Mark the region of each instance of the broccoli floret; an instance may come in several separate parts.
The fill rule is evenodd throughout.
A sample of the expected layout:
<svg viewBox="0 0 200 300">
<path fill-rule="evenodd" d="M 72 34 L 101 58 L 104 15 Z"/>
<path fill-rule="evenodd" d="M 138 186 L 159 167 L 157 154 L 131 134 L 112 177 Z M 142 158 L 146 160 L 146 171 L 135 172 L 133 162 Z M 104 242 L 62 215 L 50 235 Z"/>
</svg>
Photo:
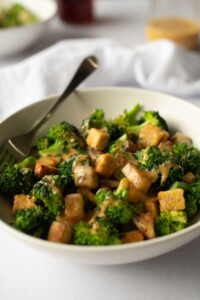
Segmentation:
<svg viewBox="0 0 200 300">
<path fill-rule="evenodd" d="M 116 228 L 105 218 L 101 217 L 96 217 L 94 222 L 90 224 L 83 222 L 76 224 L 74 228 L 73 237 L 73 243 L 79 245 L 91 245 L 95 246 L 112 245 L 119 244 L 122 242 L 119 238 L 118 232 Z"/>
<path fill-rule="evenodd" d="M 72 125 L 64 121 L 58 124 L 54 124 L 49 130 L 47 134 L 47 137 L 53 140 L 68 140 L 68 137 L 71 132 L 76 132 L 76 128 Z"/>
<path fill-rule="evenodd" d="M 37 142 L 37 148 L 39 151 L 42 150 L 49 148 L 52 143 L 52 139 L 51 141 L 48 137 L 44 136 L 42 137 L 40 137 Z"/>
<path fill-rule="evenodd" d="M 167 179 L 163 183 L 161 188 L 164 190 L 168 190 L 175 181 L 179 181 L 182 180 L 183 175 L 183 171 L 182 168 L 177 166 L 178 167 L 172 167 L 169 172 Z"/>
<path fill-rule="evenodd" d="M 180 188 L 184 190 L 184 195 L 186 202 L 186 211 L 189 219 L 190 219 L 194 216 L 195 216 L 198 210 L 198 206 L 200 205 L 200 178 L 196 178 L 193 182 L 189 183 L 179 182 L 175 182 L 171 187 L 171 189 L 176 189 Z"/>
<path fill-rule="evenodd" d="M 37 237 L 41 237 L 45 238 L 47 234 L 48 230 L 49 227 L 54 218 L 55 217 L 51 214 L 45 209 L 40 206 L 37 206 L 32 208 L 23 210 L 17 210 L 15 214 L 15 219 L 11 224 L 17 229 L 30 235 L 36 236 Z"/>
<path fill-rule="evenodd" d="M 183 167 L 185 173 L 187 173 L 189 171 L 193 172 L 194 173 L 200 173 L 200 151 L 196 148 L 192 146 L 188 146 L 186 143 L 181 143 L 183 144 L 175 144 L 174 147 L 173 154 L 175 162 L 179 165 Z"/>
<path fill-rule="evenodd" d="M 54 124 L 49 130 L 47 134 L 47 137 L 52 140 L 57 141 L 61 141 L 69 148 L 76 148 L 78 147 L 83 148 L 85 147 L 85 143 L 83 139 L 82 139 L 78 130 L 76 127 L 66 122 L 62 122 L 58 124 Z"/>
<path fill-rule="evenodd" d="M 49 212 L 53 214 L 54 216 L 58 216 L 60 214 L 60 210 L 62 206 L 62 188 L 63 182 L 59 175 L 51 175 L 47 176 L 44 176 L 41 181 L 40 181 L 34 185 L 32 193 L 36 200 L 36 202 L 39 201 L 47 208 Z"/>
<path fill-rule="evenodd" d="M 129 203 L 128 203 L 121 198 L 116 197 L 116 195 L 106 188 L 102 188 L 97 191 L 96 196 L 96 201 L 97 205 L 101 210 L 105 202 L 107 204 L 105 207 L 105 213 L 108 218 L 112 223 L 117 224 L 124 224 L 129 222 L 133 216 L 133 214 L 137 211 L 133 204 Z"/>
<path fill-rule="evenodd" d="M 66 143 L 62 140 L 57 140 L 47 148 L 40 150 L 39 153 L 40 156 L 47 154 L 53 153 L 60 152 L 68 153 L 68 148 L 69 148 L 67 143 Z"/>
<path fill-rule="evenodd" d="M 125 110 L 123 114 L 118 116 L 118 117 L 114 119 L 114 123 L 120 126 L 125 127 L 125 128 L 134 124 L 136 119 L 135 120 L 136 116 L 141 109 L 140 103 L 139 105 L 138 103 L 129 111 Z"/>
<path fill-rule="evenodd" d="M 148 147 L 142 150 L 137 152 L 137 155 L 140 166 L 140 168 L 151 170 L 158 168 L 160 165 L 171 159 L 170 154 L 165 150 L 161 151 L 157 146 L 148 146 Z"/>
<path fill-rule="evenodd" d="M 64 162 L 59 164 L 58 167 L 58 173 L 62 178 L 65 184 L 66 185 L 72 183 L 74 178 L 73 169 L 73 164 L 78 155 L 79 154 L 74 154 L 76 155 L 72 155 L 68 160 Z"/>
<path fill-rule="evenodd" d="M 162 211 L 160 215 L 161 216 L 158 216 L 155 222 L 155 226 L 156 234 L 159 236 L 161 236 L 176 232 L 183 229 L 183 228 L 187 226 L 187 214 L 183 211 L 172 211 L 168 212 L 166 211 Z"/>
<path fill-rule="evenodd" d="M 160 150 L 158 147 L 154 146 L 148 146 L 148 147 L 142 150 L 137 152 L 138 163 L 139 161 L 138 167 L 141 169 L 147 169 L 148 171 L 157 170 L 159 171 L 159 167 L 163 164 L 172 162 L 173 164 L 173 160 L 171 156 L 168 151 L 164 150 Z M 158 173 L 158 177 L 157 181 L 153 184 L 154 188 L 166 190 L 170 188 L 173 183 L 182 179 L 183 175 L 183 171 L 181 167 L 179 166 L 174 166 L 170 168 L 169 173 L 167 177 L 163 183 L 162 180 L 162 174 L 161 170 Z"/>
<path fill-rule="evenodd" d="M 116 140 L 122 136 L 125 132 L 122 126 L 120 126 L 111 122 L 108 122 L 106 127 L 107 127 L 108 132 L 110 136 L 110 140 L 108 141 L 112 141 L 111 142 L 115 140 Z"/>
<path fill-rule="evenodd" d="M 103 202 L 107 200 L 112 199 L 113 195 L 112 191 L 107 188 L 101 188 L 97 191 L 96 196 L 96 203 L 99 208 L 101 208 Z"/>
<path fill-rule="evenodd" d="M 125 134 L 123 135 L 112 143 L 110 144 L 108 148 L 108 152 L 112 155 L 114 155 L 119 152 L 123 150 L 126 150 L 124 149 L 123 148 L 123 142 L 128 141 L 128 137 L 127 134 Z"/>
<path fill-rule="evenodd" d="M 168 131 L 169 131 L 168 125 L 167 124 L 165 120 L 160 116 L 159 112 L 153 111 L 145 111 L 143 112 L 143 116 L 140 120 L 139 119 L 137 123 L 139 123 L 138 125 L 128 126 L 127 128 L 127 132 L 130 132 L 136 134 L 134 135 L 139 135 L 140 132 L 144 126 L 148 124 L 153 125 L 160 127 L 165 130 Z"/>
<path fill-rule="evenodd" d="M 169 171 L 167 178 L 163 182 L 162 174 L 161 172 L 159 173 L 157 179 L 155 183 L 153 183 L 152 187 L 157 190 L 169 190 L 171 186 L 174 182 L 182 180 L 183 175 L 183 171 L 181 167 L 177 166 L 173 166 Z"/>
<path fill-rule="evenodd" d="M 105 119 L 104 112 L 103 110 L 99 109 L 95 109 L 91 115 L 87 118 L 82 121 L 81 127 L 81 131 L 84 137 L 86 138 L 88 134 L 90 128 L 96 128 L 100 129 L 103 128 L 107 128 L 108 132 L 110 136 L 110 141 L 113 141 L 117 139 L 122 135 L 123 135 L 124 131 L 123 127 L 117 124 L 116 124 L 111 120 L 107 122 Z"/>
<path fill-rule="evenodd" d="M 11 167 L 9 166 L 5 167 L 0 174 L 0 191 L 4 194 L 9 196 L 13 196 L 17 194 L 28 194 L 37 180 L 36 176 L 34 174 L 33 170 L 35 163 L 35 159 L 32 157 L 28 157 L 23 161 Z"/>
<path fill-rule="evenodd" d="M 123 200 L 119 200 L 118 202 L 113 205 L 109 205 L 106 209 L 106 215 L 111 222 L 115 224 L 125 224 L 131 221 L 133 214 L 135 214 L 137 210 L 136 209 L 133 205 L 134 204 L 124 202 Z"/>
<path fill-rule="evenodd" d="M 24 169 L 28 169 L 33 170 L 36 163 L 36 159 L 34 157 L 30 156 L 28 157 L 19 163 L 17 164 L 15 164 L 16 169 L 17 168 Z"/>
<path fill-rule="evenodd" d="M 95 109 L 88 118 L 87 118 L 82 121 L 81 127 L 81 131 L 85 139 L 87 136 L 90 128 L 96 128 L 100 129 L 106 127 L 106 122 L 104 118 L 104 111 L 101 109 Z"/>
</svg>

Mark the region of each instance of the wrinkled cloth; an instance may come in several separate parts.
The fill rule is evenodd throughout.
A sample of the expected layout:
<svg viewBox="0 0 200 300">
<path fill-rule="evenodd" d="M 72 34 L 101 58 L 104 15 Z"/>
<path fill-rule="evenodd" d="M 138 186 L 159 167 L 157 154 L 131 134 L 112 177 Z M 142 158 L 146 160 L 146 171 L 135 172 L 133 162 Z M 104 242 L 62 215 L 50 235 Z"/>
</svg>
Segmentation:
<svg viewBox="0 0 200 300">
<path fill-rule="evenodd" d="M 111 86 L 131 86 L 160 91 L 184 97 L 200 96 L 200 53 L 186 50 L 166 40 L 160 40 L 132 48 L 126 47 L 109 40 L 101 39 L 81 39 L 79 40 L 64 40 L 50 47 L 15 65 L 0 69 L 0 120 L 4 119 L 9 115 L 23 107 L 40 100 L 53 94 L 61 93 L 68 83 L 82 60 L 85 56 L 94 55 L 98 57 L 100 65 L 99 69 L 88 78 L 80 87 Z"/>
</svg>

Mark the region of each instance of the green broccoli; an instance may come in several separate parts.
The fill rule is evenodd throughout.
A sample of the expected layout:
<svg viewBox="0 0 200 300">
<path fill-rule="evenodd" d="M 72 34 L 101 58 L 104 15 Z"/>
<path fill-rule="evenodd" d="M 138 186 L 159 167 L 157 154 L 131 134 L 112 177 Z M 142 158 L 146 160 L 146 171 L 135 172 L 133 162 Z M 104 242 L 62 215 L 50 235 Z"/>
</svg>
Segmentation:
<svg viewBox="0 0 200 300">
<path fill-rule="evenodd" d="M 9 196 L 13 196 L 17 194 L 28 194 L 37 180 L 36 176 L 34 174 L 33 170 L 36 160 L 32 157 L 28 157 L 23 161 L 13 166 L 8 166 L 3 169 L 0 174 L 0 191 L 4 194 Z"/>
<path fill-rule="evenodd" d="M 185 143 L 181 143 L 183 144 L 176 144 L 174 145 L 173 154 L 174 159 L 176 163 L 177 164 L 183 167 L 185 173 L 187 173 L 189 171 L 193 172 L 194 173 L 200 173 L 200 151 L 196 148 L 192 146 L 189 146 Z"/>
<path fill-rule="evenodd" d="M 79 154 L 74 154 L 76 155 L 72 155 L 69 159 L 64 162 L 59 164 L 58 167 L 58 173 L 61 177 L 62 178 L 65 185 L 72 183 L 74 178 L 73 168 L 73 164 L 77 158 L 78 158 Z M 87 159 L 83 162 L 81 163 L 88 164 L 89 166 L 90 162 L 89 159 Z"/>
<path fill-rule="evenodd" d="M 48 137 L 44 136 L 42 137 L 40 137 L 37 142 L 37 148 L 39 151 L 42 150 L 49 148 L 52 143 L 52 139 L 51 141 Z"/>
<path fill-rule="evenodd" d="M 186 202 L 186 211 L 189 219 L 190 219 L 194 216 L 195 216 L 198 210 L 198 208 L 200 204 L 200 178 L 196 178 L 193 182 L 189 183 L 180 182 L 176 182 L 171 186 L 171 190 L 180 188 L 184 190 L 184 195 Z"/>
<path fill-rule="evenodd" d="M 140 103 L 139 105 L 138 103 L 129 111 L 125 110 L 123 114 L 118 116 L 119 117 L 115 118 L 113 122 L 118 125 L 123 127 L 126 128 L 134 124 L 135 124 L 136 118 L 136 116 L 141 109 Z"/>
<path fill-rule="evenodd" d="M 137 152 L 136 155 L 138 159 L 138 167 L 141 169 L 145 169 L 149 171 L 156 170 L 158 169 L 158 176 L 157 181 L 153 184 L 154 188 L 159 189 L 165 190 L 169 189 L 172 184 L 176 181 L 182 180 L 183 175 L 183 171 L 181 167 L 179 166 L 174 165 L 174 166 L 170 168 L 169 173 L 167 177 L 163 183 L 162 180 L 162 174 L 161 169 L 159 173 L 159 167 L 163 164 L 168 162 L 174 164 L 173 159 L 169 153 L 169 152 L 165 150 L 161 150 L 156 146 L 148 146 L 148 147 L 142 150 Z"/>
<path fill-rule="evenodd" d="M 133 133 L 138 136 L 143 127 L 148 124 L 153 125 L 160 127 L 165 130 L 168 131 L 169 131 L 168 125 L 167 125 L 166 121 L 162 118 L 158 112 L 154 111 L 144 111 L 143 113 L 143 117 L 139 120 L 137 121 L 137 125 L 129 126 L 127 128 L 127 132 L 129 132 Z"/>
<path fill-rule="evenodd" d="M 83 148 L 85 147 L 85 143 L 76 127 L 64 121 L 58 124 L 54 124 L 49 130 L 47 134 L 47 137 L 55 142 L 62 141 L 65 146 L 67 146 L 67 148 Z"/>
<path fill-rule="evenodd" d="M 65 153 L 68 153 L 68 144 L 61 140 L 57 140 L 52 144 L 50 144 L 48 148 L 41 149 L 39 152 L 40 157 L 41 156 L 47 154 L 55 153 L 58 152 L 63 153 L 61 152 Z"/>
<path fill-rule="evenodd" d="M 110 136 L 110 140 L 108 141 L 112 142 L 116 140 L 122 136 L 125 132 L 125 129 L 124 131 L 123 127 L 113 123 L 112 121 L 109 121 L 106 126 L 109 134 Z"/>
<path fill-rule="evenodd" d="M 142 150 L 137 152 L 137 156 L 139 163 L 140 168 L 149 170 L 149 171 L 157 168 L 162 164 L 166 162 L 166 161 L 170 161 L 171 158 L 169 153 L 165 150 L 161 150 L 156 146 L 148 146 L 148 147 Z"/>
<path fill-rule="evenodd" d="M 95 109 L 88 118 L 87 118 L 82 121 L 81 127 L 81 131 L 85 139 L 87 136 L 90 128 L 96 128 L 100 129 L 106 127 L 106 122 L 104 118 L 104 111 L 101 109 Z"/>
<path fill-rule="evenodd" d="M 183 229 L 183 228 L 187 226 L 187 214 L 183 211 L 172 211 L 168 212 L 166 211 L 162 211 L 160 215 L 156 218 L 155 225 L 156 235 L 161 236 L 176 232 Z"/>
<path fill-rule="evenodd" d="M 177 166 L 173 167 L 172 167 L 169 172 L 168 176 L 164 182 L 162 184 L 161 188 L 162 190 L 166 190 L 170 189 L 171 185 L 176 181 L 178 181 L 182 180 L 183 175 L 183 171 L 181 167 Z"/>
<path fill-rule="evenodd" d="M 104 111 L 100 109 L 95 109 L 90 116 L 82 121 L 81 127 L 81 131 L 85 139 L 87 136 L 90 128 L 96 128 L 100 129 L 103 128 L 107 128 L 108 132 L 110 136 L 110 141 L 113 141 L 117 139 L 122 135 L 123 135 L 124 131 L 123 127 L 113 122 L 112 120 L 108 121 L 105 120 Z"/>
<path fill-rule="evenodd" d="M 124 224 L 129 222 L 132 218 L 134 214 L 137 211 L 133 204 L 129 203 L 128 203 L 121 198 L 116 197 L 116 195 L 106 188 L 101 188 L 97 191 L 96 196 L 96 202 L 97 206 L 101 209 L 103 208 L 106 215 L 111 222 L 115 224 Z M 120 197 L 122 194 L 124 193 L 120 193 Z M 104 203 L 106 204 L 104 208 Z"/>
<path fill-rule="evenodd" d="M 124 145 L 122 144 L 126 141 L 128 141 L 128 137 L 127 134 L 125 134 L 123 135 L 112 143 L 111 142 L 108 148 L 108 153 L 111 153 L 109 154 L 114 155 L 120 152 L 120 151 L 124 151 L 126 150 Z"/>
<path fill-rule="evenodd" d="M 81 222 L 75 225 L 73 235 L 73 243 L 77 245 L 103 246 L 104 245 L 114 245 L 119 244 L 122 242 L 119 238 L 118 230 L 105 218 L 101 217 L 96 217 L 94 221 L 93 222 L 89 224 L 85 222 Z"/>
<path fill-rule="evenodd" d="M 48 210 L 51 213 L 55 216 L 57 216 L 60 214 L 60 210 L 62 207 L 63 203 L 62 192 L 63 186 L 63 182 L 59 175 L 49 175 L 43 177 L 42 180 L 35 184 L 33 188 L 32 195 L 36 198 L 36 202 L 43 203 L 43 204 Z"/>
<path fill-rule="evenodd" d="M 34 207 L 29 209 L 21 210 L 17 210 L 15 213 L 15 218 L 13 222 L 11 222 L 12 226 L 21 231 L 30 235 L 37 237 L 45 238 L 48 232 L 49 227 L 54 218 L 55 217 L 51 214 L 45 209 L 40 206 L 36 206 Z"/>
<path fill-rule="evenodd" d="M 137 211 L 133 204 L 129 203 L 125 203 L 123 200 L 119 200 L 113 204 L 112 206 L 112 204 L 107 207 L 106 210 L 106 215 L 111 222 L 115 224 L 125 224 L 131 221 L 131 220 L 133 216 L 136 212 Z"/>
</svg>

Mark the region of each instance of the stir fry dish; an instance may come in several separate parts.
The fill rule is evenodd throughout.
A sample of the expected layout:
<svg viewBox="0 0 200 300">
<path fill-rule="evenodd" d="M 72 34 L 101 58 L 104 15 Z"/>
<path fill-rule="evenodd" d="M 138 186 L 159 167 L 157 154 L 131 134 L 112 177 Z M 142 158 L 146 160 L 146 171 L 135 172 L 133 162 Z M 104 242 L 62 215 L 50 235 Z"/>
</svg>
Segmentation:
<svg viewBox="0 0 200 300">
<path fill-rule="evenodd" d="M 170 234 L 181 230 L 190 224 L 190 220 L 198 213 L 200 205 L 200 151 L 192 145 L 192 139 L 177 131 L 172 137 L 167 124 L 157 111 L 142 111 L 141 106 L 137 103 L 132 110 L 127 111 L 112 120 L 106 120 L 102 109 L 96 109 L 82 122 L 80 131 L 74 126 L 64 121 L 51 127 L 45 136 L 39 138 L 35 157 L 31 156 L 13 166 L 7 166 L 0 172 L 0 192 L 14 199 L 12 226 L 27 234 L 53 242 L 80 245 L 87 245 L 96 246 L 138 242 Z"/>
<path fill-rule="evenodd" d="M 0 28 L 4 28 L 18 26 L 24 25 L 32 23 L 39 21 L 38 20 L 37 16 L 33 13 L 20 4 L 17 4 L 17 3 L 7 7 L 0 7 Z"/>
</svg>

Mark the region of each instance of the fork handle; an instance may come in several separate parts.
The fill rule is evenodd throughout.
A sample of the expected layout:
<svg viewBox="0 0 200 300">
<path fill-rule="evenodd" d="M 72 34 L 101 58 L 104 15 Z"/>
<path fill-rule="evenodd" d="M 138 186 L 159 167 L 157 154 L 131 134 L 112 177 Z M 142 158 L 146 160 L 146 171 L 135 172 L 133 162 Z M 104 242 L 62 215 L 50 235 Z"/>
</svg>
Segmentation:
<svg viewBox="0 0 200 300">
<path fill-rule="evenodd" d="M 72 79 L 62 94 L 57 100 L 50 108 L 46 114 L 42 117 L 42 119 L 37 122 L 31 131 L 32 134 L 35 134 L 44 123 L 51 118 L 51 117 L 54 113 L 58 107 L 80 84 L 94 71 L 98 68 L 98 61 L 96 57 L 94 56 L 89 56 L 83 60 Z"/>
</svg>

